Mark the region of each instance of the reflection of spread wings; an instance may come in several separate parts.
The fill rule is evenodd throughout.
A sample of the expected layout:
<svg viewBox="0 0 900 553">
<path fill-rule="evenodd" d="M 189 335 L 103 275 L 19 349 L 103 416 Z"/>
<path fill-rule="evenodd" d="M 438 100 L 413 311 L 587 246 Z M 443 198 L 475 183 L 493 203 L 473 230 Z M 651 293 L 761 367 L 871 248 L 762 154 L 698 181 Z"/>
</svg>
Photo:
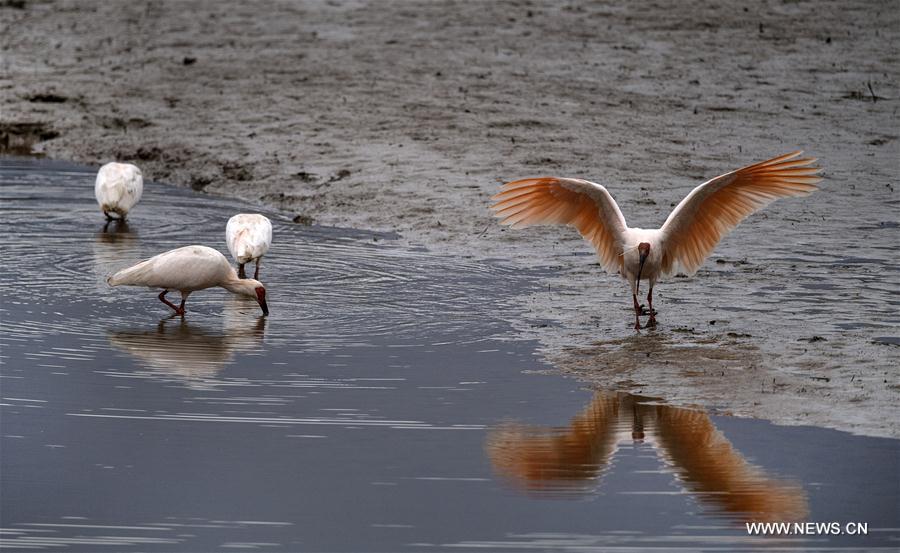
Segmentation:
<svg viewBox="0 0 900 553">
<path fill-rule="evenodd" d="M 209 387 L 218 372 L 231 361 L 235 351 L 248 351 L 259 347 L 263 340 L 266 318 L 261 316 L 256 323 L 241 330 L 231 329 L 225 333 L 214 333 L 189 324 L 183 320 L 163 322 L 154 330 L 130 330 L 109 332 L 109 341 L 114 347 L 130 354 L 141 364 L 160 376 L 175 377 L 193 387 Z"/>
<path fill-rule="evenodd" d="M 584 482 L 594 480 L 606 467 L 615 450 L 614 432 L 619 406 L 614 396 L 597 395 L 594 401 L 565 428 L 553 429 L 511 424 L 505 424 L 491 431 L 488 437 L 486 448 L 494 469 L 501 475 L 527 490 L 560 490 L 584 488 Z"/>
<path fill-rule="evenodd" d="M 759 468 L 747 462 L 703 412 L 656 406 L 656 426 L 659 443 L 681 479 L 689 490 L 700 495 L 702 500 L 729 513 L 742 515 L 753 521 L 791 521 L 804 519 L 808 513 L 807 497 L 800 485 L 770 478 Z"/>
<path fill-rule="evenodd" d="M 527 491 L 587 492 L 595 489 L 597 476 L 601 474 L 617 450 L 619 441 L 644 438 L 645 426 L 647 442 L 660 450 L 688 489 L 704 503 L 751 521 L 789 521 L 803 519 L 808 513 L 806 494 L 799 485 L 770 478 L 759 468 L 748 463 L 715 426 L 704 412 L 647 403 L 627 394 L 597 393 L 590 405 L 565 428 L 532 427 L 514 424 L 504 424 L 490 431 L 486 445 L 487 453 L 496 472 Z"/>
</svg>

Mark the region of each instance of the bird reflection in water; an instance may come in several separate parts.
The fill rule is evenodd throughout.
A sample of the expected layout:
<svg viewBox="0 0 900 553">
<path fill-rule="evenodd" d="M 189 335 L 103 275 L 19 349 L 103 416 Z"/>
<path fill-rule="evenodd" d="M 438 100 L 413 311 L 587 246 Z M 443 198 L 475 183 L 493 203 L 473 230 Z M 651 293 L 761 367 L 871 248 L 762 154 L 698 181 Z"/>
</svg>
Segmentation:
<svg viewBox="0 0 900 553">
<path fill-rule="evenodd" d="M 210 389 L 221 381 L 216 376 L 226 365 L 230 364 L 237 352 L 249 353 L 258 350 L 263 346 L 267 320 L 261 316 L 254 321 L 243 318 L 241 326 L 236 323 L 237 313 L 230 317 L 229 312 L 243 310 L 245 306 L 232 302 L 226 302 L 225 322 L 221 331 L 214 331 L 186 320 L 178 315 L 161 320 L 153 330 L 126 330 L 109 332 L 109 341 L 114 348 L 128 353 L 142 366 L 151 371 L 148 376 L 179 381 L 191 388 Z"/>
<path fill-rule="evenodd" d="M 95 235 L 95 242 L 91 245 L 93 261 L 91 267 L 96 278 L 98 287 L 105 292 L 108 288 L 105 282 L 106 277 L 115 270 L 126 264 L 133 262 L 140 254 L 140 242 L 137 231 L 130 227 L 126 221 L 114 220 L 105 223 Z"/>
<path fill-rule="evenodd" d="M 802 521 L 808 514 L 807 496 L 803 489 L 794 483 L 769 477 L 761 468 L 749 463 L 714 425 L 705 412 L 656 404 L 629 394 L 597 393 L 591 403 L 564 428 L 535 427 L 516 424 L 505 424 L 495 428 L 488 435 L 486 449 L 495 471 L 515 486 L 530 492 L 562 497 L 595 492 L 620 443 L 643 442 L 654 448 L 661 456 L 682 485 L 705 505 L 726 516 L 744 521 Z"/>
<path fill-rule="evenodd" d="M 107 220 L 100 230 L 97 234 L 98 241 L 106 243 L 116 243 L 122 241 L 130 241 L 135 239 L 137 235 L 130 227 L 127 221 L 119 219 Z"/>
</svg>

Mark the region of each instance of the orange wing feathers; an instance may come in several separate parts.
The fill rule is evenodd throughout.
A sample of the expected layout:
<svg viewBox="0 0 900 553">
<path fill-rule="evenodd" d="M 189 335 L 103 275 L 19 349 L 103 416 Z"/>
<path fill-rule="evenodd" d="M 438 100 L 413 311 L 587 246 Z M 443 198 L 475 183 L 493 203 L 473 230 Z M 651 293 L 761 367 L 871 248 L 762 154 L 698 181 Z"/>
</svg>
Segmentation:
<svg viewBox="0 0 900 553">
<path fill-rule="evenodd" d="M 725 512 L 735 514 L 748 521 L 802 521 L 809 515 L 808 498 L 802 487 L 794 482 L 771 478 L 760 468 L 749 463 L 712 422 L 705 412 L 656 406 L 656 433 L 663 450 L 686 487 L 706 502 L 717 506 Z"/>
<path fill-rule="evenodd" d="M 584 238 L 593 244 L 605 270 L 614 273 L 620 270 L 622 262 L 622 234 L 626 228 L 624 218 L 609 193 L 601 185 L 578 179 L 567 179 L 551 177 L 542 177 L 519 180 L 505 184 L 499 193 L 492 197 L 495 203 L 490 207 L 497 217 L 502 219 L 501 223 L 517 229 L 540 224 L 563 224 L 575 227 Z"/>
<path fill-rule="evenodd" d="M 691 275 L 695 272 L 721 239 L 746 217 L 779 198 L 807 195 L 818 188 L 814 185 L 822 179 L 816 176 L 820 168 L 810 166 L 816 158 L 798 158 L 803 152 L 797 151 L 727 173 L 710 180 L 694 189 L 671 213 L 662 228 L 665 234 L 665 242 L 662 266 L 663 273 L 669 274 L 682 270 Z"/>
</svg>

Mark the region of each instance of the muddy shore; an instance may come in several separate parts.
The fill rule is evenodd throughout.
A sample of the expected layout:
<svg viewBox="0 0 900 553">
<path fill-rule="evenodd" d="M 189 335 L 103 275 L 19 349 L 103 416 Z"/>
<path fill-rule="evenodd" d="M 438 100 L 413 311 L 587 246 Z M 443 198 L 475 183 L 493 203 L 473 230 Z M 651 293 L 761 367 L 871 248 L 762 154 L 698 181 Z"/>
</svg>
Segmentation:
<svg viewBox="0 0 900 553">
<path fill-rule="evenodd" d="M 842 3 L 800 2 L 681 4 L 677 11 L 656 2 L 630 6 L 540 2 L 284 2 L 255 6 L 235 1 L 122 3 L 24 1 L 1 7 L 3 84 L 0 100 L 0 144 L 7 153 L 34 153 L 95 164 L 115 159 L 139 164 L 148 178 L 248 200 L 291 213 L 297 222 L 397 232 L 403 240 L 448 254 L 546 269 L 547 291 L 522 298 L 521 334 L 541 340 L 543 355 L 559 368 L 601 387 L 634 391 L 784 423 L 822 425 L 871 435 L 900 436 L 897 310 L 900 285 L 897 179 L 899 172 L 900 13 L 891 2 Z M 589 247 L 569 229 L 501 230 L 486 211 L 489 197 L 504 180 L 538 174 L 576 175 L 606 184 L 633 226 L 656 226 L 691 188 L 706 178 L 796 148 L 821 158 L 824 190 L 805 199 L 780 202 L 750 219 L 725 239 L 697 276 L 659 284 L 660 329 L 637 336 L 631 330 L 625 284 L 600 272 Z"/>
</svg>

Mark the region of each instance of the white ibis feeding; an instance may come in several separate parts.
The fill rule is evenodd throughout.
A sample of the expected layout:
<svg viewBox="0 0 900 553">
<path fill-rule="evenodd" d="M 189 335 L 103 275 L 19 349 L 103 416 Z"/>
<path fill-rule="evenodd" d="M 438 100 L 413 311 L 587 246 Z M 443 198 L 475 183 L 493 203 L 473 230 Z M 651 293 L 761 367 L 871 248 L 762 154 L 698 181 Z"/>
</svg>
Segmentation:
<svg viewBox="0 0 900 553">
<path fill-rule="evenodd" d="M 239 214 L 230 218 L 226 227 L 226 240 L 229 251 L 238 264 L 238 274 L 239 278 L 245 278 L 244 265 L 249 262 L 256 261 L 254 279 L 259 279 L 259 270 L 260 258 L 267 253 L 272 241 L 272 225 L 268 218 L 259 214 Z"/>
<path fill-rule="evenodd" d="M 95 196 L 102 211 L 109 221 L 117 218 L 123 221 L 128 213 L 138 202 L 141 198 L 143 189 L 143 181 L 142 174 L 139 168 L 130 164 L 112 162 L 102 166 L 98 172 L 95 183 Z"/>
<path fill-rule="evenodd" d="M 119 271 L 107 279 L 108 285 L 146 286 L 153 289 L 162 289 L 158 299 L 183 316 L 185 302 L 189 294 L 196 291 L 218 286 L 236 294 L 253 298 L 259 303 L 264 315 L 268 315 L 265 286 L 257 280 L 239 278 L 227 259 L 217 250 L 204 246 L 192 245 L 179 248 L 162 253 L 128 268 Z M 181 304 L 177 306 L 166 299 L 166 294 L 171 291 L 180 291 L 182 298 Z"/>
</svg>

